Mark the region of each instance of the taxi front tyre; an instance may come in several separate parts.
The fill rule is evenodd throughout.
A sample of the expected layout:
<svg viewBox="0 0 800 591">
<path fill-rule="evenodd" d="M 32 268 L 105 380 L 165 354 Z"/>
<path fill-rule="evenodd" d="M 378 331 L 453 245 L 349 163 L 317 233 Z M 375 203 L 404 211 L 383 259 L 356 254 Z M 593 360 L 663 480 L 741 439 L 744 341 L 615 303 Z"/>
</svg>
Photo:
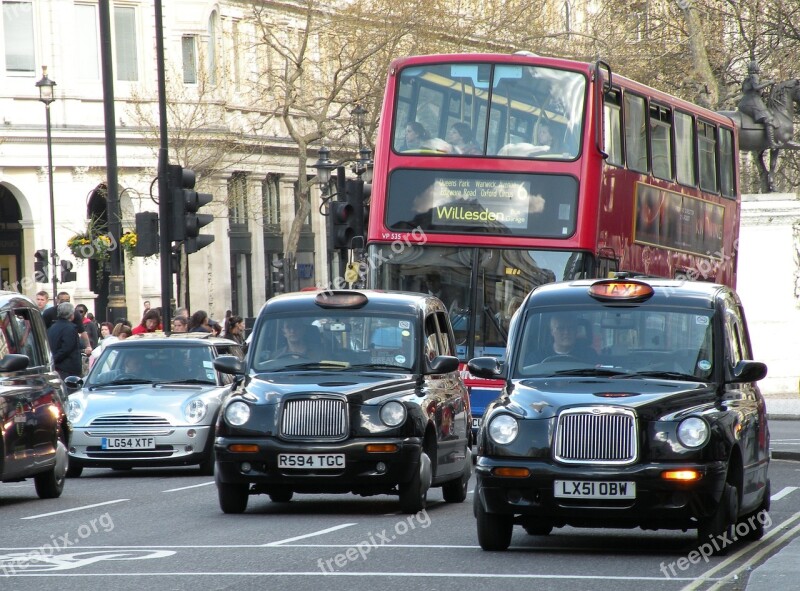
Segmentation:
<svg viewBox="0 0 800 591">
<path fill-rule="evenodd" d="M 462 474 L 459 478 L 447 482 L 442 485 L 442 491 L 445 502 L 452 503 L 460 503 L 466 500 L 468 492 L 468 485 L 472 472 L 472 457 L 471 450 L 467 447 L 465 458 L 464 468 Z"/>
<path fill-rule="evenodd" d="M 737 488 L 726 482 L 719 502 L 710 515 L 702 519 L 698 526 L 698 541 L 700 545 L 708 543 L 714 547 L 715 555 L 724 556 L 729 552 L 728 542 L 733 541 L 735 533 L 734 531 L 738 516 L 739 505 Z"/>
<path fill-rule="evenodd" d="M 69 460 L 67 448 L 61 437 L 58 437 L 56 443 L 55 462 L 52 468 L 47 471 L 34 476 L 34 482 L 37 495 L 42 499 L 59 498 L 63 492 Z"/>
<path fill-rule="evenodd" d="M 426 508 L 427 500 L 427 493 L 431 483 L 432 476 L 431 461 L 427 453 L 423 451 L 420 456 L 419 469 L 415 471 L 413 477 L 409 482 L 399 485 L 399 492 L 401 509 L 404 513 L 411 514 L 417 513 Z"/>
<path fill-rule="evenodd" d="M 244 512 L 247 507 L 249 496 L 249 484 L 217 482 L 218 496 L 220 507 L 223 512 L 227 514 L 239 514 Z"/>
<path fill-rule="evenodd" d="M 477 531 L 479 544 L 484 551 L 506 551 L 510 545 L 513 529 L 513 516 L 509 515 L 495 514 L 487 513 L 482 504 L 479 495 L 476 494 L 475 501 L 475 513 L 477 521 Z"/>
<path fill-rule="evenodd" d="M 277 503 L 286 503 L 290 502 L 293 497 L 293 491 L 286 489 L 279 489 L 271 491 L 268 495 L 271 501 Z"/>
</svg>

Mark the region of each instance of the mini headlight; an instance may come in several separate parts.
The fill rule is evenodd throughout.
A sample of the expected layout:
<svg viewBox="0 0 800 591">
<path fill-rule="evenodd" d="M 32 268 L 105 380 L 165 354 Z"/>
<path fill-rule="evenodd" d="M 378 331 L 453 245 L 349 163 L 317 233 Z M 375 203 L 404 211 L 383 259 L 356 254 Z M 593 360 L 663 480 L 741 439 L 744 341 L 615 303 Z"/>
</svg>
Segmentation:
<svg viewBox="0 0 800 591">
<path fill-rule="evenodd" d="M 185 407 L 184 411 L 187 422 L 193 424 L 197 424 L 205 417 L 207 410 L 207 404 L 201 399 L 193 399 Z"/>
<path fill-rule="evenodd" d="M 488 435 L 493 441 L 499 444 L 507 444 L 513 441 L 516 437 L 518 433 L 518 423 L 515 418 L 507 414 L 500 414 L 492 419 L 488 427 Z"/>
<path fill-rule="evenodd" d="M 74 398 L 69 398 L 67 402 L 67 410 L 68 418 L 71 423 L 77 423 L 80 419 L 84 412 L 84 408 L 82 403 L 78 399 Z"/>
<path fill-rule="evenodd" d="M 235 401 L 229 404 L 225 410 L 225 418 L 228 423 L 233 426 L 240 426 L 244 424 L 249 420 L 250 414 L 250 406 L 244 402 L 240 401 Z"/>
<path fill-rule="evenodd" d="M 702 446 L 708 441 L 710 432 L 706 421 L 698 417 L 688 417 L 679 424 L 677 430 L 677 436 L 681 444 L 688 448 L 697 448 Z"/>
<path fill-rule="evenodd" d="M 406 409 L 404 405 L 397 401 L 389 401 L 380 408 L 380 418 L 384 424 L 390 427 L 395 427 L 400 425 L 405 421 L 406 415 Z"/>
</svg>

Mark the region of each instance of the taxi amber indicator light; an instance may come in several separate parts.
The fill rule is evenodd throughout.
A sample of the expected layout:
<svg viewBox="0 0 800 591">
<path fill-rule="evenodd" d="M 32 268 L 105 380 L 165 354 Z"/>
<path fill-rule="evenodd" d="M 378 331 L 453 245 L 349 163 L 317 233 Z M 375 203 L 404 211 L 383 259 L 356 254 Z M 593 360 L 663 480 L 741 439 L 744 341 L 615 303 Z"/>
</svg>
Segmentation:
<svg viewBox="0 0 800 591">
<path fill-rule="evenodd" d="M 243 453 L 257 453 L 259 450 L 259 446 L 254 444 L 231 444 L 228 449 L 232 452 Z"/>
<path fill-rule="evenodd" d="M 325 308 L 358 308 L 364 306 L 368 301 L 367 297 L 364 293 L 349 291 L 324 291 L 316 295 L 315 302 L 318 306 Z"/>
<path fill-rule="evenodd" d="M 589 289 L 589 294 L 597 299 L 621 301 L 628 300 L 642 300 L 651 297 L 654 292 L 652 287 L 648 284 L 634 281 L 604 280 L 592 284 Z"/>
<path fill-rule="evenodd" d="M 493 475 L 502 477 L 521 478 L 527 478 L 530 474 L 530 470 L 527 468 L 503 467 L 497 467 L 492 470 Z"/>
<path fill-rule="evenodd" d="M 691 482 L 699 480 L 702 478 L 702 473 L 696 470 L 690 469 L 684 470 L 673 470 L 662 472 L 661 477 L 666 480 L 675 481 Z"/>
<path fill-rule="evenodd" d="M 394 453 L 398 451 L 398 446 L 395 444 L 368 444 L 365 449 L 367 453 Z"/>
</svg>

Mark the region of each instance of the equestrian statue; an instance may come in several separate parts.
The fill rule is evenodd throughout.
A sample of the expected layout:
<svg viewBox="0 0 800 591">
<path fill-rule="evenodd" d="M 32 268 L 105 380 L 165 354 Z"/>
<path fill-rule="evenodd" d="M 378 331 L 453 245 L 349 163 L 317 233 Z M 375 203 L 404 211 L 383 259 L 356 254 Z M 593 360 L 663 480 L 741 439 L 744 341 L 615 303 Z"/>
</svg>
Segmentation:
<svg viewBox="0 0 800 591">
<path fill-rule="evenodd" d="M 760 71 L 757 61 L 751 61 L 748 67 L 748 75 L 742 84 L 742 95 L 738 104 L 738 111 L 720 112 L 733 120 L 739 131 L 739 150 L 758 152 L 758 163 L 762 192 L 775 192 L 775 173 L 780 150 L 785 149 L 800 149 L 800 144 L 793 140 L 793 117 L 796 104 L 800 104 L 800 79 L 792 79 L 777 83 L 770 81 L 761 82 L 759 77 Z M 767 87 L 772 87 L 765 104 L 762 93 Z M 765 165 L 764 156 L 768 150 L 770 158 L 769 168 Z"/>
</svg>

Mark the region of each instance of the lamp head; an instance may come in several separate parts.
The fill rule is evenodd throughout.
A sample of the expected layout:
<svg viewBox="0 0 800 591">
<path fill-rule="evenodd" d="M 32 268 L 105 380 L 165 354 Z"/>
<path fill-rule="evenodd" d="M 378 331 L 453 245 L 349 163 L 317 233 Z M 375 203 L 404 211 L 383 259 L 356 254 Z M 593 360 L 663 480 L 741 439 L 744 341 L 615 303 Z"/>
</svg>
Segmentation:
<svg viewBox="0 0 800 591">
<path fill-rule="evenodd" d="M 39 100 L 48 106 L 55 100 L 53 88 L 56 84 L 53 80 L 49 79 L 47 75 L 47 66 L 42 66 L 43 77 L 35 84 L 39 91 Z"/>
</svg>

